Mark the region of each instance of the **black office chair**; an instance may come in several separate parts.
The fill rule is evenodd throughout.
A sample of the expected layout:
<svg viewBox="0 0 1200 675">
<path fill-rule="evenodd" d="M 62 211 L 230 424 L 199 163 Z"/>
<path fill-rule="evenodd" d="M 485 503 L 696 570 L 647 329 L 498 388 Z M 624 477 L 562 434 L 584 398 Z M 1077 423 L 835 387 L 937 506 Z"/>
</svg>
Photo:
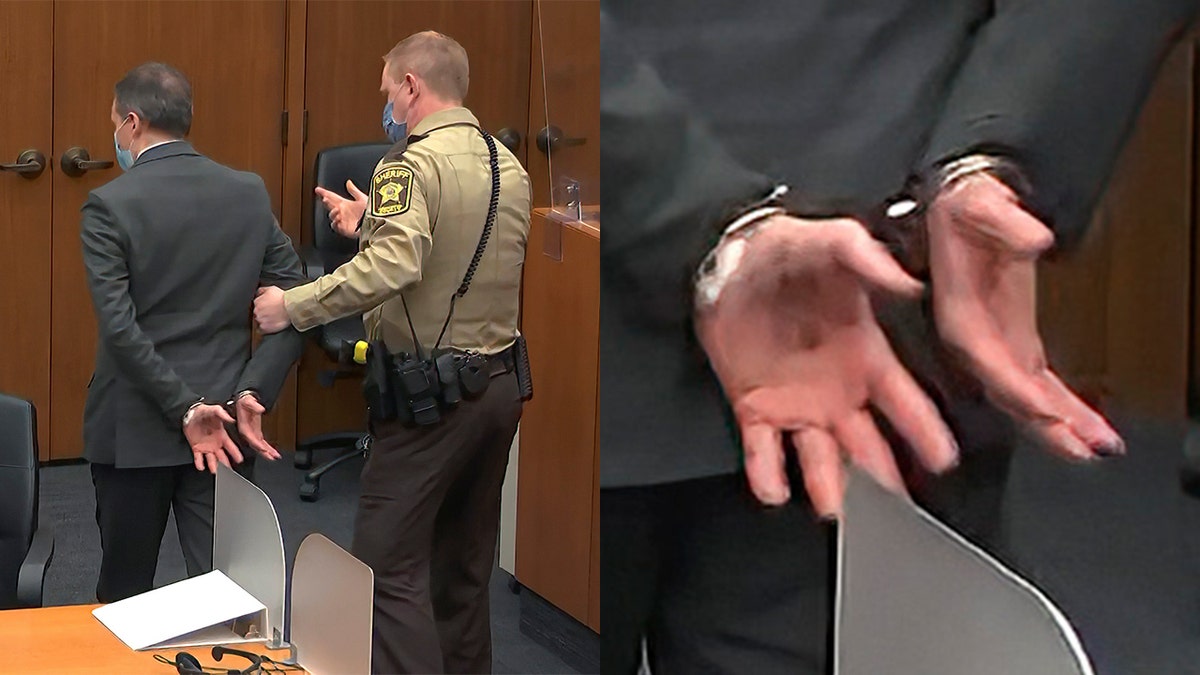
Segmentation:
<svg viewBox="0 0 1200 675">
<path fill-rule="evenodd" d="M 39 467 L 35 408 L 29 401 L 0 394 L 0 609 L 42 606 L 45 572 L 53 556 L 54 542 L 52 532 L 46 527 L 39 528 Z"/>
<path fill-rule="evenodd" d="M 300 487 L 300 498 L 306 501 L 316 501 L 319 497 L 321 477 L 336 466 L 369 452 L 371 439 L 369 434 L 361 430 L 321 434 L 298 442 L 294 462 L 296 468 L 308 470 Z M 387 144 L 366 143 L 326 148 L 315 157 L 315 184 L 348 197 L 345 182 L 351 179 L 362 190 L 369 191 L 369 183 L 375 166 L 391 146 Z M 333 270 L 354 256 L 359 248 L 357 242 L 339 235 L 331 229 L 329 215 L 321 201 L 313 195 L 312 246 L 303 248 L 302 253 L 306 274 L 311 280 Z M 365 339 L 361 316 L 352 316 L 335 321 L 323 327 L 317 338 L 321 348 L 336 364 L 343 344 Z M 337 367 L 320 372 L 318 377 L 322 386 L 331 387 L 337 378 L 358 374 L 358 368 Z M 312 469 L 314 451 L 327 449 L 340 451 L 335 458 Z"/>
</svg>

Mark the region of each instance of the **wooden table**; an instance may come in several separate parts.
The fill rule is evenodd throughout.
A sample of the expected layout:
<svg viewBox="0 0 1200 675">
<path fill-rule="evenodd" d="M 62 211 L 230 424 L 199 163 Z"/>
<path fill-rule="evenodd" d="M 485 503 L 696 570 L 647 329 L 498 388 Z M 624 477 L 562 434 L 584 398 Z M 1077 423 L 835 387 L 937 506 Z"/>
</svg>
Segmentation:
<svg viewBox="0 0 1200 675">
<path fill-rule="evenodd" d="M 156 653 L 171 659 L 180 651 L 187 651 L 197 657 L 203 665 L 214 665 L 210 647 L 192 647 L 138 652 L 130 649 L 90 614 L 98 605 L 72 605 L 43 608 L 0 611 L 0 673 L 7 675 L 115 675 L 171 675 L 176 669 L 153 659 Z M 289 653 L 285 650 L 270 651 L 258 643 L 231 645 L 238 649 L 268 655 L 282 660 Z M 241 669 L 249 664 L 242 658 L 226 657 L 220 666 Z"/>
</svg>

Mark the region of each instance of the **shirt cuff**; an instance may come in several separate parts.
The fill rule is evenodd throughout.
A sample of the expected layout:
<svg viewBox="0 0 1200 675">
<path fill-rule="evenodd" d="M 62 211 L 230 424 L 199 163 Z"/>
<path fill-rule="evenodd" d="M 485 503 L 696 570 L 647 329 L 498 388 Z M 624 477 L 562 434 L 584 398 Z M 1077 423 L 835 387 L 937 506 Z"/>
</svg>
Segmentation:
<svg viewBox="0 0 1200 675">
<path fill-rule="evenodd" d="M 326 323 L 326 312 L 317 299 L 315 284 L 309 283 L 284 291 L 284 307 L 293 326 L 301 332 Z"/>
</svg>

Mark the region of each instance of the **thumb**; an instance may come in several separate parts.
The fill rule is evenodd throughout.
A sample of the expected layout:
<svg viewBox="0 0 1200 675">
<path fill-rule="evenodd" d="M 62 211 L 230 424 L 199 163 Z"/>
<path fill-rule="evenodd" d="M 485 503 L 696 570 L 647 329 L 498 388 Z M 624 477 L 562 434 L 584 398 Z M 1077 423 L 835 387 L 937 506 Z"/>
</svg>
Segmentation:
<svg viewBox="0 0 1200 675">
<path fill-rule="evenodd" d="M 923 284 L 909 275 L 900 265 L 882 243 L 876 240 L 860 226 L 853 230 L 840 232 L 834 244 L 834 256 L 839 262 L 862 280 L 876 287 L 904 297 L 919 297 L 923 289 Z"/>
<path fill-rule="evenodd" d="M 353 182 L 354 181 L 348 179 L 346 182 L 346 186 L 349 193 L 357 200 L 367 200 L 367 195 L 360 190 Z"/>
<path fill-rule="evenodd" d="M 248 395 L 240 399 L 241 407 L 251 413 L 261 414 L 265 412 L 265 408 L 253 395 Z"/>
</svg>

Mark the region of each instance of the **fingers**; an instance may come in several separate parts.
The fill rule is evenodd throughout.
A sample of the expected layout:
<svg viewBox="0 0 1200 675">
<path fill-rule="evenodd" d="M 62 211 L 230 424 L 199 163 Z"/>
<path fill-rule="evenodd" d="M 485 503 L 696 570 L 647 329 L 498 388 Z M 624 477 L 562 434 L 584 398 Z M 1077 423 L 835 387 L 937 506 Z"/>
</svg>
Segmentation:
<svg viewBox="0 0 1200 675">
<path fill-rule="evenodd" d="M 864 410 L 860 410 L 836 422 L 834 428 L 834 436 L 851 460 L 880 484 L 887 489 L 900 494 L 906 493 L 903 480 L 890 447 L 879 431 L 869 413 Z"/>
<path fill-rule="evenodd" d="M 319 186 L 315 187 L 315 193 L 323 202 L 327 208 L 329 208 L 336 204 L 341 198 L 339 195 Z"/>
<path fill-rule="evenodd" d="M 265 293 L 267 293 L 270 287 L 260 286 L 256 291 L 256 298 L 261 296 Z"/>
<path fill-rule="evenodd" d="M 205 455 L 201 452 L 193 451 L 194 457 L 194 464 L 197 470 L 203 471 L 205 467 Z"/>
<path fill-rule="evenodd" d="M 923 465 L 932 472 L 941 473 L 954 467 L 958 463 L 959 449 L 950 430 L 942 418 L 937 408 L 889 349 L 882 371 L 870 385 L 870 401 L 884 414 L 899 433 L 910 445 Z"/>
<path fill-rule="evenodd" d="M 210 472 L 215 475 L 217 472 L 217 458 L 213 454 L 209 453 L 204 455 L 207 461 L 207 465 Z"/>
<path fill-rule="evenodd" d="M 280 453 L 268 442 L 260 435 L 256 437 L 246 437 L 247 441 L 258 454 L 268 460 L 275 460 L 281 457 Z"/>
<path fill-rule="evenodd" d="M 1027 426 L 1029 430 L 1041 444 L 1051 451 L 1067 459 L 1075 461 L 1088 461 L 1096 459 L 1097 455 L 1077 436 L 1066 422 L 1061 420 L 1043 420 Z"/>
<path fill-rule="evenodd" d="M 751 490 L 759 501 L 768 505 L 783 505 L 790 497 L 790 490 L 787 482 L 781 432 L 771 425 L 755 423 L 742 425 L 741 430 L 745 469 Z"/>
<path fill-rule="evenodd" d="M 226 456 L 234 462 L 239 464 L 243 462 L 244 458 L 238 446 L 228 434 L 222 430 L 221 446 L 224 449 L 223 461 L 228 467 L 229 463 L 224 457 Z"/>
<path fill-rule="evenodd" d="M 966 358 L 968 367 L 984 386 L 990 398 L 998 405 L 1019 419 L 1029 422 L 1055 418 L 1054 407 L 1037 375 L 1015 359 L 1008 345 L 991 330 L 974 321 L 941 333 L 947 342 Z"/>
<path fill-rule="evenodd" d="M 242 437 L 251 448 L 260 455 L 270 460 L 274 460 L 280 458 L 280 453 L 264 437 L 262 433 L 260 424 L 255 421 L 240 421 L 238 427 L 239 431 Z"/>
<path fill-rule="evenodd" d="M 807 493 L 817 515 L 824 519 L 832 519 L 841 515 L 845 483 L 844 470 L 836 441 L 826 431 L 813 427 L 794 432 L 791 436 L 797 451 Z"/>
<path fill-rule="evenodd" d="M 352 180 L 346 180 L 346 187 L 349 194 L 357 201 L 365 201 L 369 198 L 365 193 L 358 189 Z"/>
<path fill-rule="evenodd" d="M 1126 450 L 1125 445 L 1120 436 L 1102 416 L 1074 393 L 1051 370 L 1046 370 L 1044 376 L 1050 381 L 1051 395 L 1057 401 L 1059 408 L 1074 432 L 1082 442 L 1099 455 L 1108 456 L 1125 454 Z"/>
<path fill-rule="evenodd" d="M 223 406 L 213 406 L 215 415 L 226 423 L 235 424 L 236 420 L 225 410 Z"/>
<path fill-rule="evenodd" d="M 839 235 L 834 241 L 833 253 L 836 259 L 848 269 L 866 282 L 881 289 L 906 297 L 918 297 L 923 289 L 923 284 L 909 275 L 890 254 L 884 245 L 876 240 L 856 221 L 855 226 L 854 230 L 846 227 L 844 235 Z"/>
</svg>

